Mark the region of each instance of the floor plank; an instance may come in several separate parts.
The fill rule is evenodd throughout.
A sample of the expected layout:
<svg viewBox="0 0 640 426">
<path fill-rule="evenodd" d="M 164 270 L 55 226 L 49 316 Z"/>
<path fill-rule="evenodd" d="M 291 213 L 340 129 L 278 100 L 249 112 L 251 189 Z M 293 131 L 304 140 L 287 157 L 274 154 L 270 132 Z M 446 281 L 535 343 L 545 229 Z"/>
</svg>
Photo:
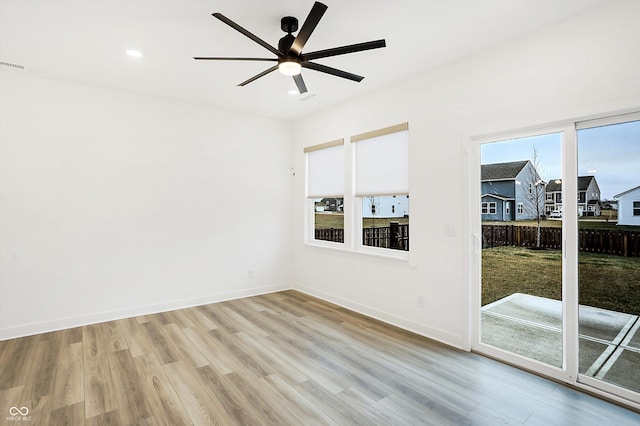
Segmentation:
<svg viewBox="0 0 640 426">
<path fill-rule="evenodd" d="M 27 408 L 34 424 L 61 425 L 241 425 L 396 425 L 523 424 L 640 425 L 640 414 L 475 354 L 460 351 L 296 291 L 283 292 L 85 326 L 0 342 L 0 405 L 0 413 L 8 413 L 11 407 Z"/>
</svg>

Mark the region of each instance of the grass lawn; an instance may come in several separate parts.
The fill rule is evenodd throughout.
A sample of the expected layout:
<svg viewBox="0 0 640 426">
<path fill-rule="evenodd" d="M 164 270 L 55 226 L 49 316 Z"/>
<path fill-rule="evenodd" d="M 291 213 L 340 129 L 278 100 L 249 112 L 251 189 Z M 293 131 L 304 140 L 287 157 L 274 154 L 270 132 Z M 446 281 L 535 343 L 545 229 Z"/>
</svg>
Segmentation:
<svg viewBox="0 0 640 426">
<path fill-rule="evenodd" d="M 315 212 L 315 229 L 344 228 L 344 212 Z M 401 224 L 405 224 L 409 223 L 409 218 L 401 218 L 363 218 L 363 227 L 388 227 L 390 222 L 397 222 Z"/>
<path fill-rule="evenodd" d="M 483 250 L 482 259 L 482 306 L 514 293 L 522 293 L 559 300 L 561 299 L 562 267 L 562 259 L 560 250 L 533 250 L 517 247 L 499 247 Z M 640 258 L 628 258 L 588 253 L 579 253 L 579 304 L 616 311 L 640 315 Z"/>
</svg>

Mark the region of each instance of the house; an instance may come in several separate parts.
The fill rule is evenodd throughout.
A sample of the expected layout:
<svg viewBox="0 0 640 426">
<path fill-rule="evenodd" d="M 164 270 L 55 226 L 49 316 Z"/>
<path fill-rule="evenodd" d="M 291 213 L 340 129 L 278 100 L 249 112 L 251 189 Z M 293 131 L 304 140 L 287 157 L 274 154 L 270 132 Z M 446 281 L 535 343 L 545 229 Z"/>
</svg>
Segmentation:
<svg viewBox="0 0 640 426">
<path fill-rule="evenodd" d="M 344 207 L 344 202 L 342 198 L 324 198 L 314 203 L 314 210 L 317 212 L 338 212 L 343 211 Z"/>
<path fill-rule="evenodd" d="M 601 193 L 597 182 L 595 176 L 578 176 L 578 216 L 600 216 L 602 207 L 600 199 Z M 545 208 L 546 214 L 552 216 L 554 212 L 562 212 L 562 183 L 561 179 L 551 179 L 546 187 Z"/>
<path fill-rule="evenodd" d="M 618 225 L 627 225 L 640 226 L 640 186 L 628 190 L 614 196 L 617 201 L 618 207 Z"/>
<path fill-rule="evenodd" d="M 408 217 L 409 213 L 409 195 L 395 195 L 393 196 L 363 197 L 363 210 L 362 217 L 367 218 L 397 218 Z"/>
<path fill-rule="evenodd" d="M 544 213 L 544 183 L 532 163 L 528 160 L 502 163 L 486 164 L 481 165 L 481 212 L 483 221 L 513 221 L 534 219 Z"/>
<path fill-rule="evenodd" d="M 100 407 L 106 417 L 85 422 L 118 424 L 115 403 L 129 396 L 124 390 L 118 399 L 95 398 L 95 407 L 84 406 L 81 392 L 66 392 L 66 385 L 77 379 L 66 371 L 103 346 L 82 345 L 77 327 L 136 316 L 164 352 L 133 360 L 140 347 L 125 347 L 117 329 L 102 329 L 108 351 L 85 366 L 97 375 L 84 381 L 87 389 L 107 390 L 98 379 L 110 377 L 117 365 L 142 366 L 150 387 L 162 395 L 174 393 L 165 378 L 168 373 L 179 388 L 198 387 L 183 400 L 197 411 L 200 397 L 226 385 L 233 391 L 217 393 L 265 405 L 243 393 L 243 381 L 255 381 L 269 394 L 281 389 L 329 398 L 350 394 L 352 403 L 328 405 L 385 413 L 388 402 L 414 394 L 415 388 L 388 389 L 382 381 L 371 387 L 343 387 L 354 368 L 369 366 L 354 357 L 346 368 L 331 347 L 323 348 L 326 358 L 304 359 L 316 369 L 307 377 L 294 368 L 285 380 L 270 376 L 267 358 L 277 364 L 284 357 L 270 336 L 288 327 L 286 320 L 273 325 L 273 334 L 257 327 L 233 337 L 238 345 L 231 350 L 246 364 L 238 373 L 225 374 L 230 368 L 187 370 L 188 363 L 202 365 L 233 331 L 233 323 L 245 324 L 241 311 L 226 310 L 231 322 L 223 326 L 201 312 L 182 318 L 180 327 L 145 321 L 145 315 L 293 289 L 324 299 L 313 307 L 322 315 L 326 301 L 419 334 L 456 349 L 455 355 L 430 358 L 434 370 L 421 372 L 410 359 L 399 378 L 416 373 L 450 389 L 407 404 L 412 412 L 427 406 L 438 423 L 561 423 L 569 418 L 583 423 L 619 409 L 630 424 L 637 419 L 631 412 L 578 392 L 585 389 L 604 398 L 616 390 L 584 385 L 576 373 L 530 361 L 524 367 L 556 381 L 535 380 L 531 388 L 557 398 L 546 404 L 519 395 L 529 382 L 503 375 L 504 367 L 489 360 L 459 367 L 448 363 L 477 353 L 479 258 L 472 225 L 477 220 L 480 161 L 476 147 L 487 134 L 508 137 L 554 124 L 637 111 L 640 104 L 640 56 L 633 53 L 633 40 L 640 40 L 640 2 L 599 0 L 543 2 L 520 0 L 481 2 L 476 0 L 355 2 L 326 0 L 330 8 L 309 40 L 309 49 L 323 49 L 387 37 L 388 48 L 335 57 L 318 62 L 366 77 L 359 83 L 304 68 L 309 95 L 287 94 L 296 81 L 274 72 L 240 88 L 237 84 L 271 67 L 273 63 L 194 61 L 193 55 L 276 56 L 210 15 L 220 10 L 271 44 L 283 36 L 278 17 L 291 13 L 303 20 L 313 1 L 167 1 L 1 0 L 0 5 L 0 346 L 1 417 L 28 400 L 56 412 L 49 419 L 33 417 L 33 424 L 59 424 Z M 409 122 L 409 179 L 411 206 L 411 252 L 392 254 L 357 249 L 355 236 L 352 136 Z M 345 244 L 340 249 L 309 243 L 307 236 L 311 202 L 307 197 L 305 146 L 344 140 Z M 184 362 L 171 362 L 176 351 L 174 331 L 203 323 L 205 332 L 190 335 L 196 343 L 215 334 L 220 340 Z M 394 342 L 369 354 L 392 364 L 395 347 L 406 346 L 419 358 L 422 350 L 417 338 L 405 345 L 408 333 L 392 331 Z M 7 349 L 22 348 L 10 377 L 37 381 L 35 391 L 10 386 L 6 377 Z M 54 330 L 67 330 L 65 352 L 49 352 Z M 46 366 L 62 359 L 64 368 L 49 376 L 37 374 L 36 357 Z M 572 350 L 579 338 L 566 334 L 565 365 L 579 365 Z M 461 370 L 494 373 L 491 383 L 458 377 Z M 361 329 L 339 316 L 320 323 L 330 337 L 332 324 Z M 306 398 L 289 392 L 272 405 L 290 407 Z M 320 405 L 315 423 L 348 424 L 350 419 L 325 418 Z M 270 323 L 270 311 L 283 312 L 275 293 L 273 306 L 256 312 Z M 118 412 L 128 416 L 147 408 L 148 402 L 134 394 L 135 410 Z M 323 367 L 334 366 L 343 376 L 332 382 L 321 374 Z M 291 325 L 306 326 L 294 308 L 285 313 Z M 627 397 L 631 391 L 614 401 L 638 409 L 640 402 Z M 29 335 L 33 350 L 9 340 Z M 313 357 L 314 333 L 302 345 Z M 518 202 L 514 195 L 485 191 L 489 195 Z M 64 389 L 55 399 L 42 394 L 50 389 Z M 511 356 L 508 361 L 523 368 L 522 356 Z M 141 50 L 141 57 L 126 56 L 129 47 Z M 478 414 L 475 422 L 461 416 L 470 412 Z M 505 359 L 504 351 L 495 350 L 491 357 Z M 154 422 L 150 419 L 131 419 L 130 424 Z M 553 406 L 566 416 L 554 419 Z M 348 339 L 336 343 L 349 349 Z M 68 411 L 56 407 L 72 402 Z"/>
</svg>

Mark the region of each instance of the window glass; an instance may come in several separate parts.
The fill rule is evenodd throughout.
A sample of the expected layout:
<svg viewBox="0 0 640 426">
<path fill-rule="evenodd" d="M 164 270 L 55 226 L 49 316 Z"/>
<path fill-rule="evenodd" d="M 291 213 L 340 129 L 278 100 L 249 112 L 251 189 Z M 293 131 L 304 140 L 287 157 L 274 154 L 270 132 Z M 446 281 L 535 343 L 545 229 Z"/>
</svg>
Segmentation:
<svg viewBox="0 0 640 426">
<path fill-rule="evenodd" d="M 392 196 L 367 196 L 362 198 L 362 245 L 376 247 L 408 251 L 409 249 L 409 195 L 394 195 Z"/>
<path fill-rule="evenodd" d="M 318 240 L 344 243 L 344 183 L 345 179 L 344 162 L 344 140 L 340 139 L 311 147 L 305 148 L 307 169 L 307 195 L 311 207 L 310 222 L 311 227 L 308 231 L 311 240 Z"/>
<path fill-rule="evenodd" d="M 313 199 L 314 237 L 315 240 L 329 241 L 343 243 L 344 241 L 344 198 L 317 198 Z"/>
</svg>

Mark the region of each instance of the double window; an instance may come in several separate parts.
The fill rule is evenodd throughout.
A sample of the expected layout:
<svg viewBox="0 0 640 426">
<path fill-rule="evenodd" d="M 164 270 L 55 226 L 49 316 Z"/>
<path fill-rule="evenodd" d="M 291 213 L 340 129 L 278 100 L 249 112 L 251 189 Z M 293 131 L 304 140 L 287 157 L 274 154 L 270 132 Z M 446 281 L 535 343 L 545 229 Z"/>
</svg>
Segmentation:
<svg viewBox="0 0 640 426">
<path fill-rule="evenodd" d="M 640 201 L 634 201 L 633 204 L 633 216 L 640 216 Z"/>
<path fill-rule="evenodd" d="M 405 123 L 349 137 L 351 142 L 346 145 L 343 139 L 305 148 L 307 159 L 307 196 L 309 205 L 307 242 L 325 245 L 326 241 L 343 244 L 346 248 L 368 252 L 375 252 L 388 249 L 408 252 L 409 243 L 408 124 Z"/>
<path fill-rule="evenodd" d="M 496 202 L 482 202 L 481 209 L 482 214 L 496 214 L 497 212 L 497 207 Z"/>
</svg>

